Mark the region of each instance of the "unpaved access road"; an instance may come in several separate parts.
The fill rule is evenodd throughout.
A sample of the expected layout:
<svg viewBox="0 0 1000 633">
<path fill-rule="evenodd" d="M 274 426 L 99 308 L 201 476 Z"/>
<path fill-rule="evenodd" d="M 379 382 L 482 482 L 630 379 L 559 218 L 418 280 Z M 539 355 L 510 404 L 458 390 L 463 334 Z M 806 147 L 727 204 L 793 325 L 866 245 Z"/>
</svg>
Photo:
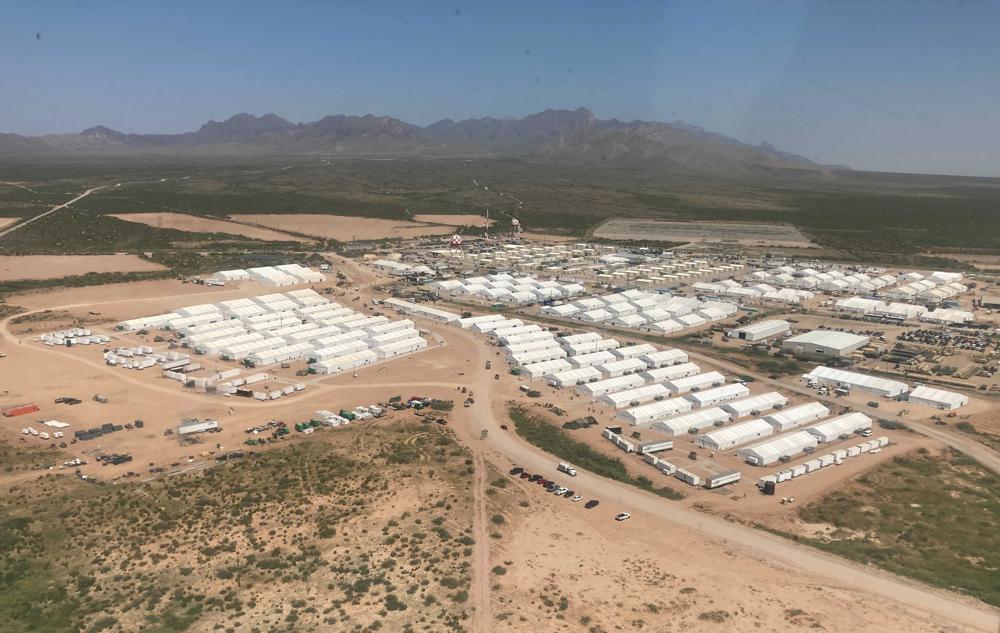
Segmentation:
<svg viewBox="0 0 1000 633">
<path fill-rule="evenodd" d="M 1 238 L 17 230 L 49 215 L 67 207 L 88 196 L 92 193 L 99 190 L 107 188 L 107 186 L 99 186 L 87 190 L 68 201 L 55 206 L 50 210 L 33 217 L 0 231 L 0 238 Z"/>
</svg>

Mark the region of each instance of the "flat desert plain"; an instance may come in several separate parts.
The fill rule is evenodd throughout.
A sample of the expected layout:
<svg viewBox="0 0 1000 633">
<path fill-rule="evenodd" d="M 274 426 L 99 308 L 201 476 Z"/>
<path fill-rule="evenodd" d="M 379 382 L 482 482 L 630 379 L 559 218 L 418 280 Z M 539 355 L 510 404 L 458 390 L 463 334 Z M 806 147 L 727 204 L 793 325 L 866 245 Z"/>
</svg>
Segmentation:
<svg viewBox="0 0 1000 633">
<path fill-rule="evenodd" d="M 450 226 L 481 227 L 487 224 L 486 218 L 481 216 L 468 214 L 419 214 L 414 216 L 414 220 L 418 222 L 446 225 Z M 496 220 L 492 218 L 489 221 L 489 226 L 495 224 Z"/>
<path fill-rule="evenodd" d="M 15 223 L 22 218 L 10 217 L 0 217 L 0 230 Z"/>
<path fill-rule="evenodd" d="M 634 631 L 679 632 L 754 631 L 787 632 L 811 630 L 893 633 L 899 631 L 921 632 L 962 630 L 945 622 L 902 609 L 886 599 L 845 590 L 777 563 L 766 561 L 740 547 L 704 539 L 690 531 L 668 528 L 639 514 L 623 524 L 612 521 L 613 499 L 592 510 L 548 494 L 537 486 L 516 480 L 492 496 L 506 506 L 507 525 L 500 530 L 502 538 L 491 547 L 494 631 L 553 633 L 560 631 Z"/>
<path fill-rule="evenodd" d="M 214 233 L 224 233 L 267 241 L 292 241 L 303 242 L 308 240 L 270 229 L 178 213 L 166 212 L 157 213 L 143 213 L 115 214 L 111 216 L 122 220 L 139 223 L 158 228 L 166 228 L 189 232 Z M 246 216 L 252 218 L 257 216 Z"/>
<path fill-rule="evenodd" d="M 410 221 L 319 214 L 249 214 L 229 216 L 234 220 L 277 229 L 293 231 L 341 241 L 388 239 L 406 239 L 422 236 L 451 234 L 453 230 L 452 226 L 424 224 Z"/>
<path fill-rule="evenodd" d="M 0 281 L 7 281 L 27 279 L 51 279 L 90 273 L 121 272 L 137 272 L 166 270 L 161 265 L 141 259 L 135 255 L 118 254 L 114 255 L 61 256 L 47 255 L 15 256 L 0 256 Z"/>
<path fill-rule="evenodd" d="M 594 237 L 623 240 L 652 240 L 678 242 L 725 242 L 752 245 L 764 245 L 809 248 L 817 246 L 790 224 L 768 224 L 733 222 L 693 222 L 632 219 L 623 218 L 608 220 L 594 231 Z"/>
</svg>

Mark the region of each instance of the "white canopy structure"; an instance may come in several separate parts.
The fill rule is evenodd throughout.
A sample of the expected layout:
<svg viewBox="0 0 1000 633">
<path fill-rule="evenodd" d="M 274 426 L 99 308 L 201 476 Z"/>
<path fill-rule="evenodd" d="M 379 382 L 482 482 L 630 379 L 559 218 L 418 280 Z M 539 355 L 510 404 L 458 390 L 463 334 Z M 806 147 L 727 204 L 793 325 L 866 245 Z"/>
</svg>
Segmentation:
<svg viewBox="0 0 1000 633">
<path fill-rule="evenodd" d="M 774 463 L 783 458 L 791 458 L 817 446 L 818 442 L 816 437 L 805 431 L 795 431 L 737 451 L 737 455 L 749 464 L 761 466 Z"/>
<path fill-rule="evenodd" d="M 968 404 L 969 398 L 962 394 L 921 385 L 919 385 L 907 395 L 907 400 L 913 403 L 933 407 L 944 410 L 954 410 L 959 408 Z"/>
<path fill-rule="evenodd" d="M 759 438 L 770 436 L 774 433 L 774 427 L 763 419 L 754 419 L 749 421 L 706 433 L 695 437 L 694 442 L 697 446 L 717 451 L 728 450 L 747 443 Z"/>
</svg>

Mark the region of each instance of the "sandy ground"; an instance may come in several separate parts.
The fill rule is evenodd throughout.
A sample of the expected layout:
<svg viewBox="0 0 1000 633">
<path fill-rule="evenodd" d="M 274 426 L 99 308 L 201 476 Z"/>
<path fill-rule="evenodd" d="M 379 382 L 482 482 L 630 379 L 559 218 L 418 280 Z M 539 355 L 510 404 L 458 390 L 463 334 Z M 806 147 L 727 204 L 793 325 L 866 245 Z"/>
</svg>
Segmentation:
<svg viewBox="0 0 1000 633">
<path fill-rule="evenodd" d="M 319 214 L 254 214 L 252 215 L 231 215 L 233 219 L 242 222 L 247 222 L 266 227 L 288 230 L 310 235 L 342 241 L 386 239 L 403 239 L 429 235 L 448 234 L 453 232 L 452 227 L 441 225 L 431 225 L 408 221 Z"/>
<path fill-rule="evenodd" d="M 486 218 L 480 216 L 468 214 L 419 214 L 414 216 L 414 221 L 419 222 L 452 226 L 481 227 L 486 226 Z M 488 223 L 492 225 L 496 223 L 495 219 L 491 218 Z"/>
<path fill-rule="evenodd" d="M 492 565 L 504 566 L 506 574 L 494 577 L 493 608 L 496 618 L 495 631 L 531 631 L 546 632 L 586 630 L 649 630 L 658 632 L 797 631 L 813 628 L 830 631 L 910 632 L 960 630 L 901 611 L 886 600 L 826 586 L 791 569 L 749 558 L 727 544 L 709 544 L 692 534 L 665 532 L 651 519 L 635 516 L 624 524 L 611 521 L 607 502 L 590 511 L 577 503 L 547 495 L 540 487 L 517 482 L 518 494 L 531 505 L 525 510 L 515 510 L 504 539 L 494 548 Z"/>
<path fill-rule="evenodd" d="M 117 255 L 60 256 L 41 255 L 35 256 L 0 256 L 0 281 L 27 279 L 46 279 L 85 274 L 89 272 L 121 272 L 166 270 L 161 265 L 141 259 L 134 255 L 119 254 Z"/>
<path fill-rule="evenodd" d="M 303 242 L 308 240 L 278 231 L 219 220 L 212 219 L 179 213 L 166 212 L 152 213 L 115 214 L 111 216 L 122 220 L 139 223 L 158 228 L 166 228 L 189 232 L 224 233 L 268 241 L 294 241 Z"/>
<path fill-rule="evenodd" d="M 0 230 L 15 223 L 21 220 L 21 218 L 0 217 Z"/>
<path fill-rule="evenodd" d="M 679 222 L 655 220 L 624 219 L 610 219 L 593 232 L 596 237 L 612 239 L 657 240 L 683 242 L 727 242 L 754 245 L 769 245 L 806 248 L 816 246 L 790 224 L 770 225 L 755 223 L 723 222 Z"/>
</svg>

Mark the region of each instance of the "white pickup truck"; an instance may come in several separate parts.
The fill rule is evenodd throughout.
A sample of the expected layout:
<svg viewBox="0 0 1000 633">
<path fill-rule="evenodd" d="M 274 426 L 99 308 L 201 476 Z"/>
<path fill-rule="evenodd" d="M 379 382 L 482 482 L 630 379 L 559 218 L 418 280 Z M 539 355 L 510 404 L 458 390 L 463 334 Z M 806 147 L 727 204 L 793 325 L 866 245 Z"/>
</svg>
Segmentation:
<svg viewBox="0 0 1000 633">
<path fill-rule="evenodd" d="M 566 474 L 573 477 L 577 476 L 577 470 L 570 465 L 566 463 L 559 463 L 557 466 L 557 470 Z"/>
</svg>

